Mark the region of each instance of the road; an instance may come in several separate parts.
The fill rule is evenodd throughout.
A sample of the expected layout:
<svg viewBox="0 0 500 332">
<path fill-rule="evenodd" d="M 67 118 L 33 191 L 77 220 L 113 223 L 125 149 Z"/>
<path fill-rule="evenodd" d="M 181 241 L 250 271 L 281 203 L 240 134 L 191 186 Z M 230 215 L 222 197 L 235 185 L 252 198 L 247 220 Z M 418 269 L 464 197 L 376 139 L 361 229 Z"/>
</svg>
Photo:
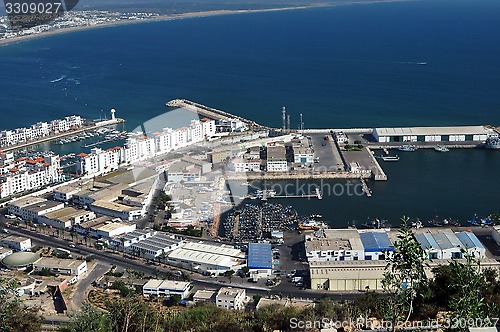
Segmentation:
<svg viewBox="0 0 500 332">
<path fill-rule="evenodd" d="M 11 234 L 30 237 L 35 244 L 45 246 L 56 247 L 60 247 L 81 255 L 94 255 L 97 263 L 110 266 L 114 264 L 124 269 L 129 268 L 133 270 L 142 272 L 148 275 L 155 275 L 157 272 L 160 278 L 165 278 L 165 273 L 179 268 L 168 268 L 156 263 L 147 262 L 138 258 L 128 258 L 124 257 L 119 254 L 106 251 L 101 251 L 78 243 L 76 248 L 69 247 L 70 242 L 48 235 L 39 233 L 25 228 L 17 227 L 10 227 Z M 276 295 L 289 296 L 299 298 L 320 298 L 326 294 L 332 298 L 348 300 L 360 297 L 363 293 L 352 293 L 344 294 L 313 290 L 301 290 L 294 287 L 294 285 L 285 281 L 274 288 L 264 289 L 263 288 L 255 289 L 251 284 L 247 284 L 246 280 L 242 282 L 238 282 L 237 277 L 234 277 L 231 284 L 227 282 L 223 283 L 214 280 L 208 277 L 196 276 L 193 274 L 191 279 L 193 284 L 197 289 L 210 288 L 217 288 L 230 285 L 236 287 L 244 288 L 249 296 L 256 295 L 266 296 L 269 295 Z M 91 282 L 93 278 L 87 278 Z"/>
<path fill-rule="evenodd" d="M 98 260 L 96 264 L 90 272 L 85 275 L 83 279 L 78 282 L 71 298 L 68 302 L 68 309 L 71 311 L 75 311 L 80 308 L 86 299 L 85 296 L 86 292 L 91 286 L 92 282 L 96 280 L 103 275 L 110 269 L 109 265 L 101 263 Z"/>
</svg>

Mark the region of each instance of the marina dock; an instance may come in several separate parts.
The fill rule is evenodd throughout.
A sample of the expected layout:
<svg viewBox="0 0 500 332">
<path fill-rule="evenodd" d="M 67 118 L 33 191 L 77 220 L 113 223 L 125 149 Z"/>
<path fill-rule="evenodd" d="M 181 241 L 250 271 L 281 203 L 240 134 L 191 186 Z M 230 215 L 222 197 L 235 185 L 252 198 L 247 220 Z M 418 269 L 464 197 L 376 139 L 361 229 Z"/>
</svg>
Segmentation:
<svg viewBox="0 0 500 332">
<path fill-rule="evenodd" d="M 371 197 L 372 196 L 372 192 L 370 188 L 368 186 L 366 180 L 361 177 L 360 176 L 360 180 L 362 187 L 363 192 L 365 193 L 367 197 Z"/>
<path fill-rule="evenodd" d="M 120 118 L 113 119 L 94 122 L 92 125 L 88 125 L 77 129 L 56 134 L 38 138 L 34 140 L 25 142 L 23 143 L 5 147 L 0 150 L 7 152 L 27 147 L 49 141 L 55 140 L 85 132 L 94 130 L 101 127 L 105 127 L 119 124 L 125 122 L 125 120 Z"/>
</svg>

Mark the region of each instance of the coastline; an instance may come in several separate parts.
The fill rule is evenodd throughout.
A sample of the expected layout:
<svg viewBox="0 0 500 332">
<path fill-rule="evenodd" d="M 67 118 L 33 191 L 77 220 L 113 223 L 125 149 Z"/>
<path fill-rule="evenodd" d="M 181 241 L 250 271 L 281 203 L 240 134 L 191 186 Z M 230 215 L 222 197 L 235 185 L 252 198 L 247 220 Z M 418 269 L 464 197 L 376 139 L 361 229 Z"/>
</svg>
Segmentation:
<svg viewBox="0 0 500 332">
<path fill-rule="evenodd" d="M 150 22 L 164 21 L 184 19 L 228 15 L 257 13 L 281 11 L 311 9 L 316 8 L 326 8 L 349 5 L 362 4 L 371 4 L 396 2 L 417 1 L 415 0 L 365 0 L 367 1 L 362 1 L 342 3 L 319 3 L 310 5 L 261 9 L 222 10 L 215 10 L 195 12 L 189 12 L 178 14 L 174 14 L 160 15 L 154 18 L 137 20 L 125 20 L 94 25 L 89 25 L 65 28 L 42 32 L 42 33 L 16 37 L 7 39 L 0 39 L 0 47 L 33 39 L 65 33 L 100 28 L 117 26 L 127 24 L 134 24 Z"/>
</svg>

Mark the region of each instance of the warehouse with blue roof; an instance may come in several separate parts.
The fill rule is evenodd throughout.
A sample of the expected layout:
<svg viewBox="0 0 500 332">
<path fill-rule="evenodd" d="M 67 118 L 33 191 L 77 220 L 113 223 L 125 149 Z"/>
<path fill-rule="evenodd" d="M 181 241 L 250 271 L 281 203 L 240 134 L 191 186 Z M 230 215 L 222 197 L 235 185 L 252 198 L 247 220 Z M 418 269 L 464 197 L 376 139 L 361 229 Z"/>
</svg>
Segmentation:
<svg viewBox="0 0 500 332">
<path fill-rule="evenodd" d="M 469 254 L 473 254 L 476 258 L 484 258 L 486 254 L 486 250 L 475 234 L 469 231 L 454 232 L 450 229 L 430 228 L 415 231 L 415 237 L 417 241 L 426 254 L 429 259 L 458 259 L 463 258 L 463 254 L 462 250 L 466 250 Z"/>
<path fill-rule="evenodd" d="M 266 277 L 272 275 L 272 268 L 273 264 L 272 257 L 272 249 L 271 244 L 267 243 L 250 243 L 248 249 L 248 261 L 247 265 L 252 278 L 257 279 L 261 277 Z"/>
<path fill-rule="evenodd" d="M 385 231 L 367 231 L 365 232 L 360 232 L 359 235 L 364 248 L 365 260 L 384 260 L 387 252 L 393 252 L 394 248 L 392 243 Z"/>
</svg>

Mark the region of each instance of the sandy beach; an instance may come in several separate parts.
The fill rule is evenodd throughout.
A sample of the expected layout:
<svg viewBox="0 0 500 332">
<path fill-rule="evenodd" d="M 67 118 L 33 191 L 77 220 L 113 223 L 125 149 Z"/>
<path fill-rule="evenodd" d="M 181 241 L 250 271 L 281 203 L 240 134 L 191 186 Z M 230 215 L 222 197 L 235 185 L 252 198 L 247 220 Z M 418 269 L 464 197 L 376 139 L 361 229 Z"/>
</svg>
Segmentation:
<svg viewBox="0 0 500 332">
<path fill-rule="evenodd" d="M 64 33 L 97 28 L 110 27 L 126 24 L 133 24 L 160 21 L 173 20 L 204 17 L 239 14 L 257 13 L 279 11 L 305 9 L 310 8 L 329 7 L 332 5 L 326 4 L 319 4 L 317 5 L 303 6 L 266 9 L 244 10 L 219 10 L 195 12 L 191 12 L 179 14 L 160 15 L 156 17 L 147 19 L 128 20 L 92 25 L 64 28 L 23 36 L 6 39 L 0 39 L 0 46 L 16 43 L 36 38 L 39 38 Z"/>
<path fill-rule="evenodd" d="M 191 12 L 176 14 L 160 15 L 156 17 L 148 19 L 125 20 L 94 25 L 88 25 L 75 27 L 63 28 L 30 35 L 22 36 L 6 39 L 0 39 L 0 46 L 4 46 L 9 44 L 16 43 L 36 38 L 40 38 L 57 34 L 66 33 L 83 30 L 90 29 L 116 26 L 126 24 L 133 24 L 149 22 L 183 19 L 215 16 L 241 14 L 269 12 L 293 10 L 299 10 L 315 8 L 324 8 L 345 5 L 357 4 L 378 3 L 410 1 L 415 1 L 413 0 L 368 0 L 364 1 L 360 1 L 343 3 L 320 3 L 304 6 L 285 7 L 264 9 L 229 10 L 217 10 L 209 11 Z"/>
</svg>

